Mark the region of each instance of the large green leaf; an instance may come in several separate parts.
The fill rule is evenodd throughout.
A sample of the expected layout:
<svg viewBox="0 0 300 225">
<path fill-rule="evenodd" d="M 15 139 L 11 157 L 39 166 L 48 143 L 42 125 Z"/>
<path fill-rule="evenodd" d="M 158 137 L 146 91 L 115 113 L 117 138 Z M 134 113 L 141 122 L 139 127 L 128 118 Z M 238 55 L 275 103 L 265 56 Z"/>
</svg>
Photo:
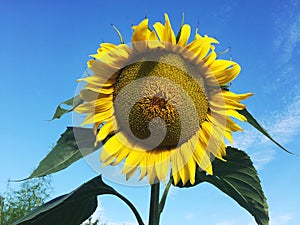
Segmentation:
<svg viewBox="0 0 300 225">
<path fill-rule="evenodd" d="M 51 120 L 58 119 L 65 114 L 69 112 L 73 111 L 74 108 L 83 102 L 83 101 L 78 94 L 77 96 L 74 97 L 65 101 L 58 105 L 54 114 Z M 66 105 L 72 107 L 68 109 L 62 107 L 62 105 Z"/>
<path fill-rule="evenodd" d="M 88 182 L 84 184 L 72 192 L 68 194 L 58 197 L 39 207 L 29 213 L 24 217 L 12 224 L 15 225 L 78 225 L 90 217 L 97 207 L 97 195 L 110 194 L 115 195 L 125 202 L 131 209 L 136 217 L 139 225 L 144 225 L 142 220 L 140 216 L 135 208 L 130 201 L 116 191 L 111 187 L 107 185 L 102 181 L 101 175 L 94 178 Z"/>
<path fill-rule="evenodd" d="M 83 157 L 83 153 L 86 155 L 96 150 L 99 146 L 94 147 L 95 137 L 93 130 L 88 128 L 72 127 L 68 127 L 64 133 L 63 133 L 55 146 L 45 158 L 40 162 L 38 166 L 27 179 L 44 176 L 64 169 L 76 161 Z"/>
<path fill-rule="evenodd" d="M 250 124 L 259 131 L 272 141 L 278 146 L 285 151 L 291 154 L 293 154 L 293 153 L 289 151 L 285 148 L 279 143 L 271 137 L 271 136 L 257 121 L 249 112 L 246 108 L 242 110 L 239 110 L 238 112 L 243 115 L 247 118 L 247 122 Z"/>
<path fill-rule="evenodd" d="M 183 186 L 181 182 L 175 186 L 182 187 L 188 187 L 196 185 L 203 182 L 208 182 L 212 184 L 226 194 L 232 198 L 240 205 L 246 209 L 249 213 L 253 215 L 256 221 L 260 225 L 269 225 L 268 207 L 264 193 L 262 189 L 260 180 L 249 156 L 245 152 L 231 147 L 227 147 L 227 153 L 226 157 L 224 157 L 227 161 L 226 162 L 216 159 L 213 162 L 213 175 L 208 175 L 204 172 L 199 170 L 196 171 L 196 181 L 194 185 L 188 183 Z"/>
</svg>

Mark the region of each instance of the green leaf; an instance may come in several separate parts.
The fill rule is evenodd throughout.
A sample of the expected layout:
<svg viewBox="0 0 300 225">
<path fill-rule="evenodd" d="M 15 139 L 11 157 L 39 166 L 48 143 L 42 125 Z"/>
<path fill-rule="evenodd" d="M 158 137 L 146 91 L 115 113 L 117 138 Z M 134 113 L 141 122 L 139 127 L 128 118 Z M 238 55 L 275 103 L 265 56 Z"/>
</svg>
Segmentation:
<svg viewBox="0 0 300 225">
<path fill-rule="evenodd" d="M 65 101 L 60 104 L 59 105 L 56 110 L 51 120 L 58 119 L 65 114 L 74 110 L 74 108 L 78 106 L 79 104 L 83 103 L 83 101 L 80 97 L 79 95 L 78 95 L 74 97 Z M 73 107 L 69 109 L 67 109 L 63 108 L 62 105 L 65 105 Z"/>
<path fill-rule="evenodd" d="M 247 118 L 247 122 L 250 124 L 259 131 L 263 134 L 278 146 L 285 151 L 291 154 L 293 154 L 293 153 L 289 151 L 280 144 L 269 135 L 268 133 L 257 121 L 249 112 L 246 108 L 242 110 L 239 110 L 238 112 L 243 115 Z"/>
<path fill-rule="evenodd" d="M 30 179 L 36 177 L 40 177 L 62 170 L 83 157 L 83 152 L 86 156 L 96 150 L 99 146 L 94 147 L 95 137 L 93 130 L 88 128 L 72 127 L 68 127 L 64 133 L 63 133 L 55 146 L 45 158 L 40 162 L 38 166 L 27 179 Z"/>
<path fill-rule="evenodd" d="M 253 215 L 256 221 L 260 225 L 269 225 L 268 207 L 264 193 L 262 189 L 260 180 L 249 156 L 245 152 L 231 147 L 227 147 L 226 162 L 220 160 L 216 158 L 213 162 L 213 175 L 208 175 L 204 172 L 199 170 L 196 171 L 196 181 L 194 185 L 188 183 L 183 186 L 181 182 L 175 186 L 182 187 L 191 187 L 203 182 L 209 182 L 233 199 L 240 205 Z"/>
<path fill-rule="evenodd" d="M 78 225 L 90 217 L 97 207 L 97 195 L 110 194 L 115 195 L 125 202 L 131 209 L 136 217 L 139 225 L 144 225 L 142 220 L 140 216 L 134 206 L 127 199 L 112 188 L 104 183 L 100 174 L 100 176 L 94 178 L 81 186 L 72 192 L 68 194 L 60 196 L 37 208 L 29 213 L 24 217 L 12 224 L 15 225 L 73 225 Z"/>
</svg>

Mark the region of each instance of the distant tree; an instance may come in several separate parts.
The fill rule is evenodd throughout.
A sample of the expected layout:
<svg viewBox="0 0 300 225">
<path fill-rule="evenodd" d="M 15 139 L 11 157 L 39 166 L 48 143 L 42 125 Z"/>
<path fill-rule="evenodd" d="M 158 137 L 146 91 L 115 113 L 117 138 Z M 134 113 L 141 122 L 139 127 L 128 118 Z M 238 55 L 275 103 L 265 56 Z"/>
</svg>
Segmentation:
<svg viewBox="0 0 300 225">
<path fill-rule="evenodd" d="M 42 178 L 38 178 L 29 180 L 22 183 L 18 189 L 13 189 L 9 182 L 6 192 L 0 196 L 0 225 L 10 225 L 14 222 L 20 218 L 24 216 L 30 211 L 38 206 L 43 205 L 49 196 L 52 190 L 50 177 L 44 177 Z"/>
</svg>

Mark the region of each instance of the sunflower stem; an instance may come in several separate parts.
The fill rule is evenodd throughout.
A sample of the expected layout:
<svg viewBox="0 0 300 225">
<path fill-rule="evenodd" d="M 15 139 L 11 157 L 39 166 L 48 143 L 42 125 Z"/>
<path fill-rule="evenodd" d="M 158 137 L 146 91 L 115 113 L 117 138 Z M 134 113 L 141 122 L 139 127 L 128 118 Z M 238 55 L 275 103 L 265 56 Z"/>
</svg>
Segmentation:
<svg viewBox="0 0 300 225">
<path fill-rule="evenodd" d="M 160 184 L 158 180 L 156 178 L 154 184 L 151 185 L 151 192 L 150 203 L 149 220 L 149 225 L 159 225 L 160 214 L 159 197 Z"/>
</svg>

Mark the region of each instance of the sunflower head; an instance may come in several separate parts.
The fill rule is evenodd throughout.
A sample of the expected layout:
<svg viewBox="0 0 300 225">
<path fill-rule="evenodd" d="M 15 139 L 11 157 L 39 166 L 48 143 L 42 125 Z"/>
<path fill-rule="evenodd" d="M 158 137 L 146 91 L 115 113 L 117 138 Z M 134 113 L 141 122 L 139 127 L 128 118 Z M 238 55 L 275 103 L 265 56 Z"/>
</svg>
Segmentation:
<svg viewBox="0 0 300 225">
<path fill-rule="evenodd" d="M 231 132 L 242 130 L 230 117 L 245 121 L 247 119 L 236 111 L 246 108 L 240 102 L 252 94 L 235 94 L 224 87 L 233 80 L 240 73 L 240 67 L 237 63 L 230 60 L 218 59 L 214 45 L 219 42 L 213 38 L 196 34 L 193 40 L 189 42 L 191 31 L 190 25 L 183 24 L 176 37 L 172 28 L 167 14 L 165 14 L 165 25 L 158 22 L 153 25 L 154 29 L 149 29 L 148 18 L 133 28 L 132 41 L 130 45 L 120 44 L 102 43 L 96 54 L 92 55 L 93 59 L 88 62 L 88 67 L 94 75 L 79 80 L 87 82 L 81 93 L 81 97 L 85 102 L 74 109 L 79 113 L 86 113 L 84 124 L 93 124 L 96 137 L 96 144 L 109 137 L 102 150 L 100 159 L 104 166 L 124 163 L 122 172 L 129 178 L 138 170 L 141 178 L 148 176 L 149 183 L 159 180 L 165 180 L 170 170 L 176 185 L 180 180 L 184 184 L 188 181 L 193 184 L 195 180 L 196 167 L 212 175 L 212 167 L 211 160 L 215 157 L 222 159 L 226 153 L 225 149 L 224 138 L 232 142 Z"/>
</svg>

